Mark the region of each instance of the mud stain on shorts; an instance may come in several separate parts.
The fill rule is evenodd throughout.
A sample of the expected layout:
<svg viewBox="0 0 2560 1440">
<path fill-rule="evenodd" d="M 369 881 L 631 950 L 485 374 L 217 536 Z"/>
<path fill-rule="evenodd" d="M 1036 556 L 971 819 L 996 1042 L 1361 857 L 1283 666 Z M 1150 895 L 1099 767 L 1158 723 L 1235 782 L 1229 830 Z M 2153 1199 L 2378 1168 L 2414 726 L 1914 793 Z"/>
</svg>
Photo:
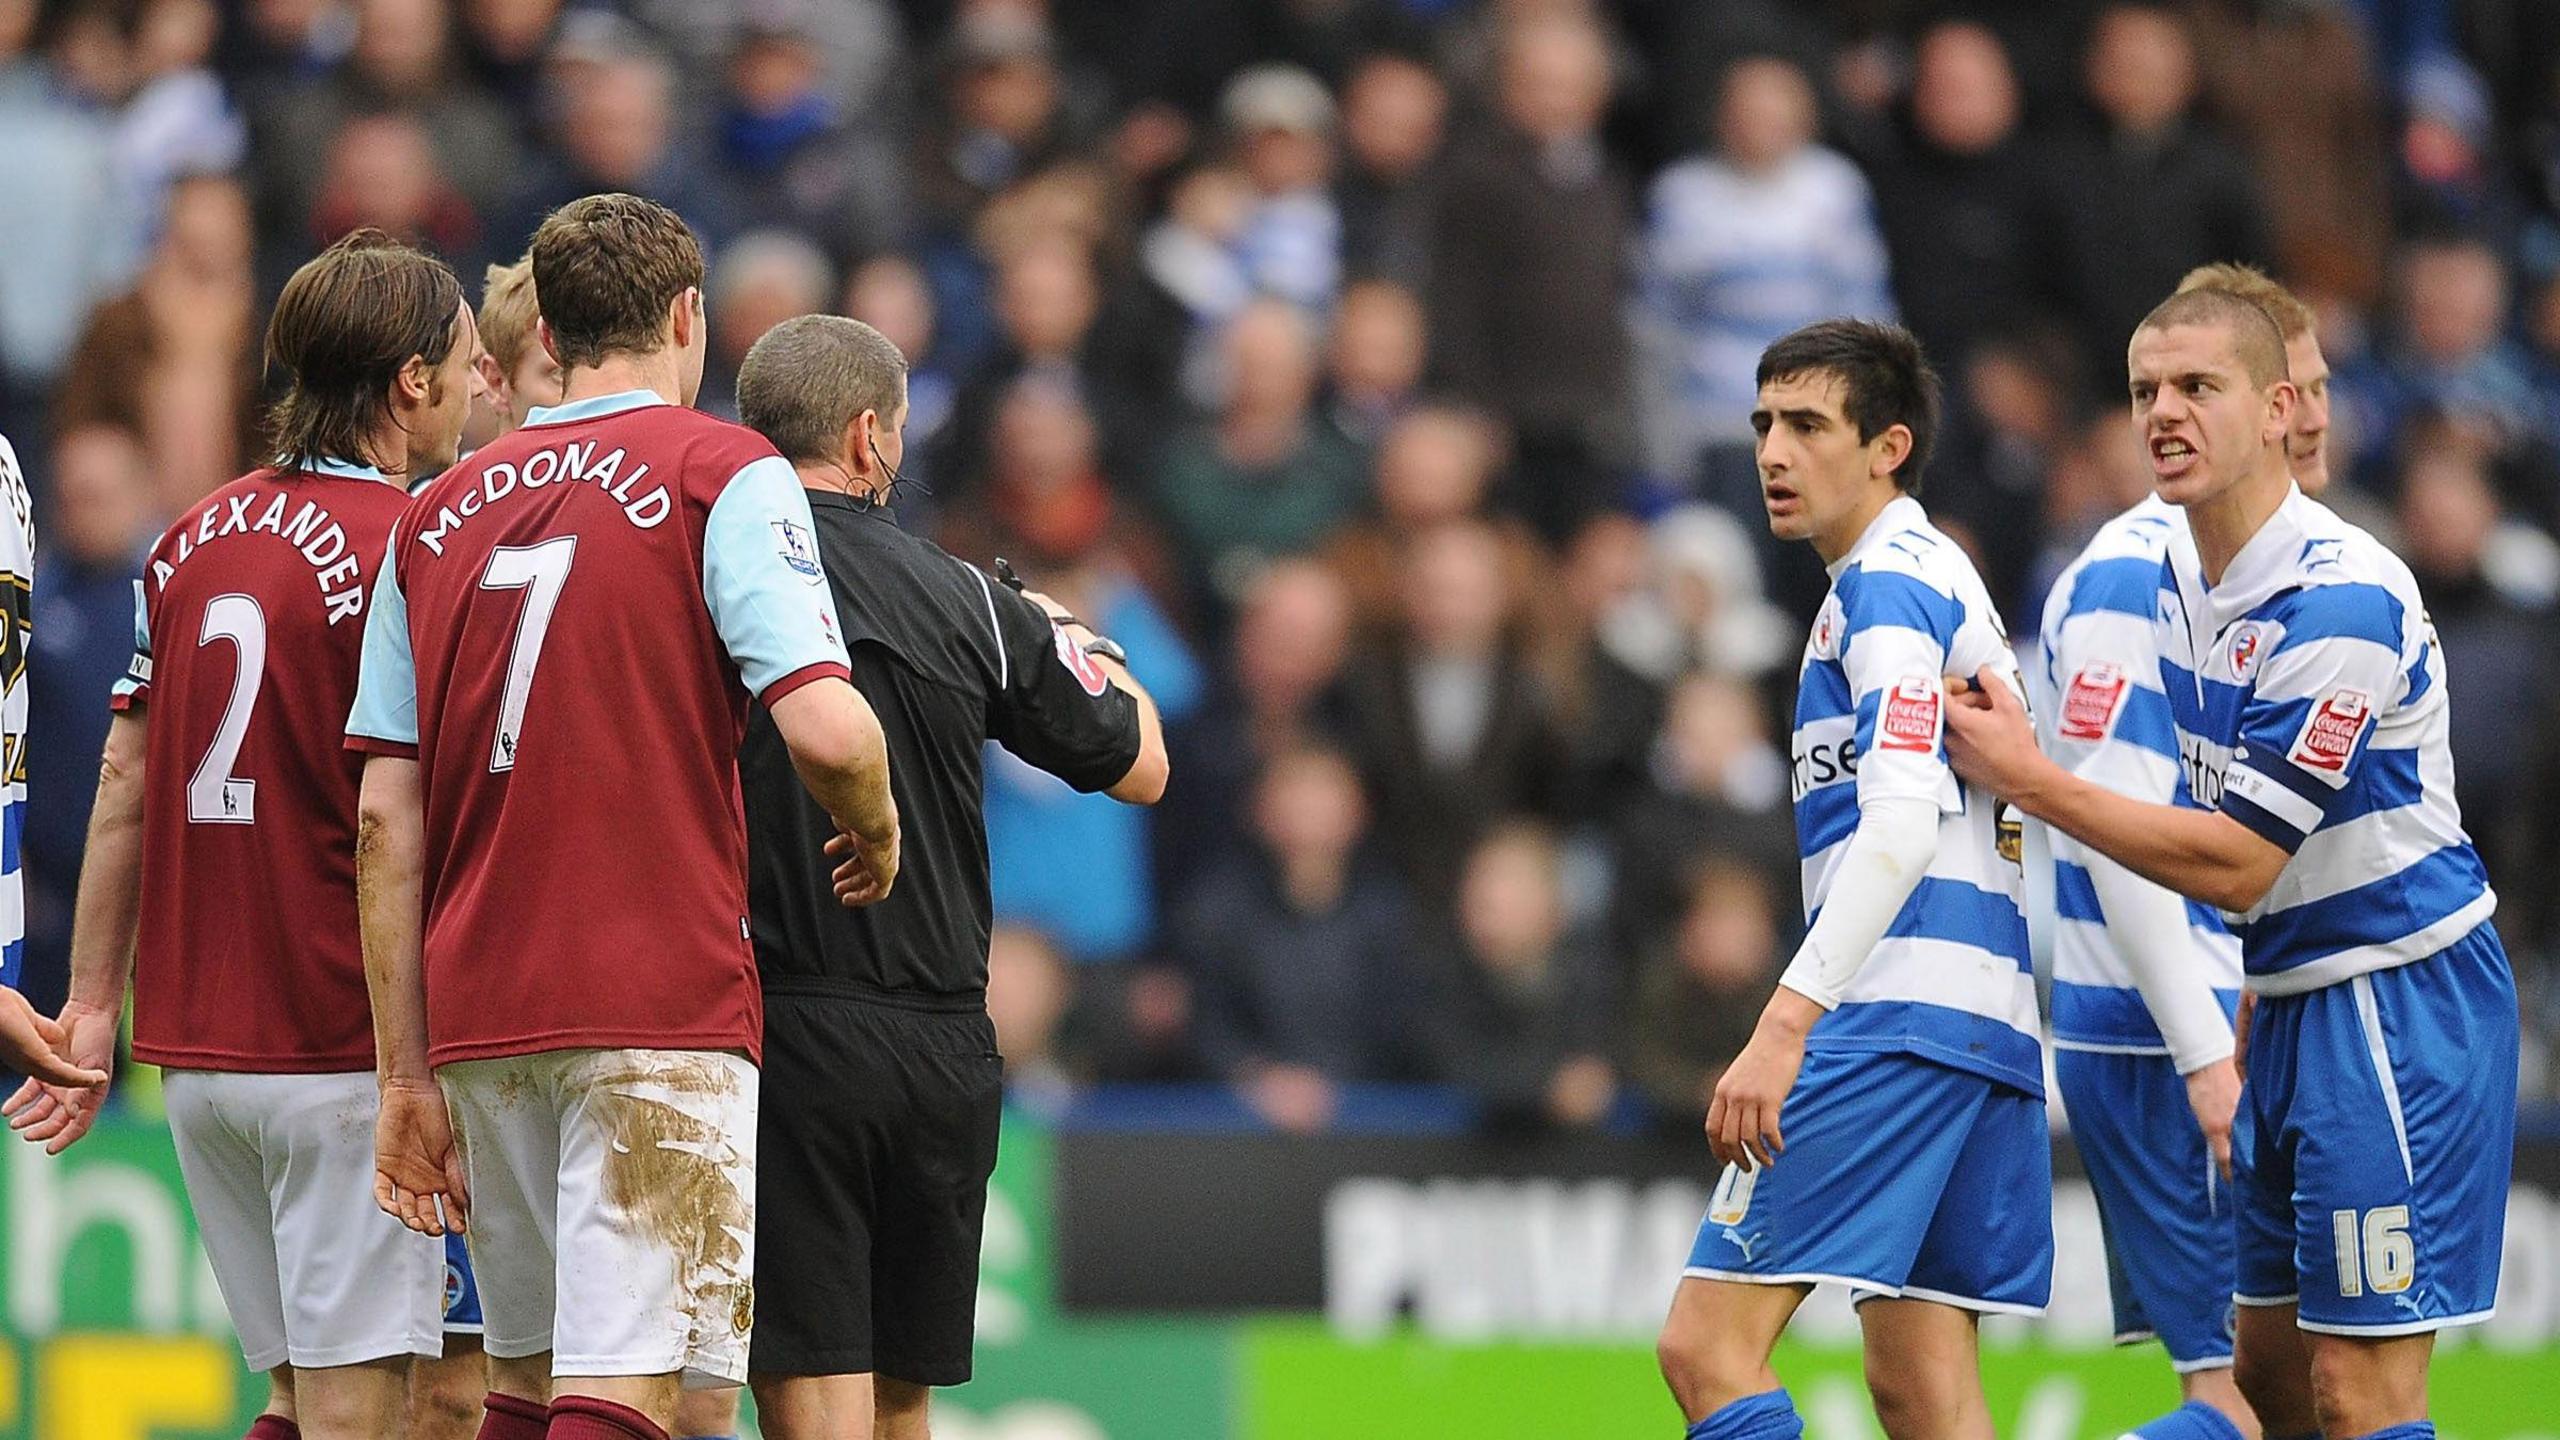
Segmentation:
<svg viewBox="0 0 2560 1440">
<path fill-rule="evenodd" d="M 675 1055 L 601 1075 L 594 1088 L 596 1114 L 612 1145 L 603 1163 L 602 1199 L 626 1216 L 635 1231 L 672 1253 L 696 1344 L 704 1340 L 707 1322 L 751 1314 L 747 1242 L 752 1232 L 752 1176 L 732 1139 L 697 1111 L 734 1111 L 739 1084 L 735 1072 L 709 1058 Z"/>
</svg>

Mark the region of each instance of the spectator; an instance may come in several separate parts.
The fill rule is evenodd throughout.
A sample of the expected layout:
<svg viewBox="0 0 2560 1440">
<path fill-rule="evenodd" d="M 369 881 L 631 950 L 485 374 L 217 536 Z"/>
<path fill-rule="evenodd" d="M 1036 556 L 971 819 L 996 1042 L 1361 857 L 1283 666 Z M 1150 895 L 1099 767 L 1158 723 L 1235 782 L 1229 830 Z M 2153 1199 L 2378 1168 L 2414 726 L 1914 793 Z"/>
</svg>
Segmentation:
<svg viewBox="0 0 2560 1440">
<path fill-rule="evenodd" d="M 729 418 L 736 414 L 736 376 L 750 346 L 783 320 L 823 310 L 835 289 L 835 278 L 827 257 L 805 237 L 790 230 L 758 230 L 738 237 L 715 254 L 706 282 L 710 341 L 698 408 Z"/>
<path fill-rule="evenodd" d="M 987 438 L 997 405 L 1023 379 L 1039 379 L 1075 393 L 1099 427 L 1103 475 L 1121 486 L 1141 484 L 1147 408 L 1135 386 L 1123 382 L 1124 364 L 1103 324 L 1102 298 L 1092 245 L 1076 236 L 1027 230 L 1025 234 L 996 249 L 994 309 L 1000 326 L 998 346 L 975 366 L 957 390 L 943 450 L 930 458 L 939 493 L 948 502 L 958 502 L 984 488 L 988 463 Z"/>
<path fill-rule="evenodd" d="M 1343 226 L 1342 259 L 1347 275 L 1385 279 L 1417 290 L 1427 282 L 1431 193 L 1445 138 L 1449 98 L 1445 84 L 1427 64 L 1402 54 L 1382 52 L 1363 57 L 1352 70 L 1343 96 L 1343 167 L 1334 189 Z"/>
<path fill-rule="evenodd" d="M 1029 377 L 1015 385 L 997 413 L 986 527 L 975 542 L 955 535 L 954 551 L 990 562 L 998 553 L 1020 561 L 1041 590 L 1127 647 L 1131 672 L 1149 692 L 1168 727 L 1192 714 L 1205 687 L 1198 663 L 1138 577 L 1145 549 L 1118 521 L 1113 495 L 1097 476 L 1095 425 L 1074 393 L 1052 383 Z M 1039 925 L 1079 964 L 1131 958 L 1155 932 L 1157 909 L 1149 865 L 1152 812 L 1075 790 L 998 748 L 988 756 L 986 817 L 997 915 Z"/>
<path fill-rule="evenodd" d="M 261 229 L 274 238 L 310 236 L 331 152 L 341 132 L 357 117 L 392 112 L 408 117 L 435 148 L 437 173 L 448 178 L 473 216 L 484 219 L 501 211 L 523 167 L 515 123 L 501 103 L 471 80 L 457 59 L 448 6 L 441 0 L 358 0 L 353 46 L 344 65 L 297 85 L 250 92 Z M 294 242 L 273 257 L 269 269 L 280 276 L 307 254 L 305 246 Z M 527 238 L 521 234 L 501 237 L 510 244 Z"/>
<path fill-rule="evenodd" d="M 1666 1128 L 1691 1134 L 1704 1115 L 1716 1082 L 1748 1041 L 1760 1007 L 1771 992 L 1781 960 L 1776 893 L 1756 867 L 1728 862 L 1708 862 L 1697 871 L 1676 927 L 1646 943 L 1626 1031 L 1626 1068 L 1629 1081 L 1652 1103 Z"/>
<path fill-rule="evenodd" d="M 1318 79 L 1292 66 L 1265 65 L 1248 70 L 1231 81 L 1220 101 L 1221 117 L 1236 146 L 1240 168 L 1253 193 L 1235 243 L 1248 293 L 1286 299 L 1319 313 L 1330 308 L 1341 280 L 1342 219 L 1328 185 L 1333 175 L 1335 105 Z"/>
<path fill-rule="evenodd" d="M 669 60 L 635 36 L 611 30 L 574 49 L 564 44 L 554 55 L 553 82 L 560 88 L 550 141 L 516 189 L 508 221 L 491 236 L 503 252 L 526 243 L 542 217 L 567 201 L 598 192 L 629 192 L 649 197 L 678 212 L 713 251 L 737 229 L 732 200 L 720 178 L 705 169 L 682 147 L 675 109 L 677 74 Z"/>
<path fill-rule="evenodd" d="M 136 287 L 92 312 L 57 394 L 56 427 L 64 431 L 90 424 L 107 424 L 141 435 L 153 488 L 150 509 L 173 515 L 246 469 L 258 439 L 262 342 L 256 308 L 251 217 L 246 197 L 235 181 L 197 176 L 172 189 L 167 230 Z"/>
<path fill-rule="evenodd" d="M 318 248 L 360 227 L 373 226 L 405 241 L 460 260 L 479 253 L 481 219 L 441 172 L 432 140 L 414 117 L 398 112 L 382 112 L 349 119 L 329 148 L 326 171 L 313 202 L 308 245 Z"/>
<path fill-rule="evenodd" d="M 1758 518 L 1760 505 L 1751 422 L 1759 355 L 1775 339 L 1814 320 L 1840 315 L 1893 319 L 1883 246 L 1866 181 L 1845 158 L 1814 143 L 1817 107 L 1809 79 L 1787 60 L 1763 56 L 1740 60 L 1724 74 L 1718 101 L 1715 154 L 1673 165 L 1653 184 L 1640 249 L 1636 334 L 1640 364 L 1646 462 L 1658 476 L 1743 516 Z"/>
<path fill-rule="evenodd" d="M 2489 246 L 2468 238 L 2430 238 L 2411 245 L 2401 258 L 2395 320 L 2379 355 L 2342 368 L 2335 384 L 2337 407 L 2346 417 L 2340 428 L 2350 437 L 2348 475 L 2370 490 L 2380 488 L 2375 466 L 2401 449 L 2403 429 L 2420 414 L 2440 414 L 2479 428 L 2499 452 L 2550 443 L 2554 423 L 2523 351 L 2506 335 L 2509 295 L 2505 267 Z M 2537 497 L 2536 515 L 2548 526 L 2554 517 L 2546 497 Z"/>
<path fill-rule="evenodd" d="M 1994 32 L 1970 20 L 1950 20 L 1931 26 L 1916 45 L 1908 105 L 1868 158 L 1899 306 L 1905 321 L 1941 368 L 1960 366 L 1984 333 L 2024 323 L 2041 298 L 2043 279 L 2034 266 L 2036 194 L 2020 131 L 2021 97 L 2008 52 Z"/>
<path fill-rule="evenodd" d="M 95 786 L 95 757 L 102 749 L 109 717 L 105 697 L 133 659 L 134 583 L 157 534 L 143 448 L 132 432 L 94 423 L 66 430 L 55 442 L 49 476 L 51 505 L 40 535 L 45 545 L 36 565 L 41 578 L 27 675 L 29 749 L 44 761 L 28 766 L 24 840 L 29 971 L 46 976 L 66 974 L 73 902 Z"/>
<path fill-rule="evenodd" d="M 1502 416 L 1516 434 L 1515 468 L 1507 501 L 1551 539 L 1565 535 L 1615 492 L 1624 436 L 1627 339 L 1620 311 L 1628 243 L 1629 186 L 1604 148 L 1599 129 L 1612 87 L 1608 44 L 1587 16 L 1556 13 L 1512 25 L 1502 38 L 1498 124 L 1453 159 L 1433 219 L 1428 299 L 1435 368 L 1457 394 Z"/>
<path fill-rule="evenodd" d="M 1460 1086 L 1481 1108 L 1483 1121 L 1501 1129 L 1537 1125 L 1586 1130 L 1605 1119 L 1617 1094 L 1618 1078 L 1607 1056 L 1615 1024 L 1615 988 L 1606 957 L 1590 937 L 1571 934 L 1567 923 L 1561 850 L 1555 837 L 1535 822 L 1508 821 L 1491 828 L 1470 853 L 1463 868 L 1452 940 L 1440 962 L 1437 998 L 1428 1015 L 1437 1075 Z"/>
<path fill-rule="evenodd" d="M 2255 175 L 2266 196 L 2278 269 L 2307 292 L 2372 304 L 2381 294 L 2390 227 L 2389 173 L 2383 106 L 2374 86 L 2371 50 L 2353 16 L 2337 5 L 2263 5 L 2250 0 L 2190 0 L 2207 96 L 2253 156 Z M 2284 84 L 2265 83 L 2271 73 L 2285 76 Z"/>
<path fill-rule="evenodd" d="M 1960 396 L 1940 437 L 1939 461 L 1931 470 L 1930 509 L 1934 521 L 1967 534 L 1976 564 L 2003 614 L 2031 614 L 2017 607 L 2039 552 L 2039 500 L 2050 488 L 2052 467 L 2074 442 L 2082 389 L 2075 381 L 2078 347 L 2056 332 L 1988 335 L 1953 374 Z"/>
<path fill-rule="evenodd" d="M 183 175 L 234 171 L 244 159 L 248 134 L 218 78 L 207 68 L 221 16 L 211 0 L 144 0 L 137 13 L 131 48 L 131 91 L 116 119 L 113 163 L 129 234 L 118 239 L 99 238 L 123 254 L 127 265 L 138 267 L 164 222 L 168 190 Z"/>
<path fill-rule="evenodd" d="M 1412 957 L 1413 926 L 1407 903 L 1392 876 L 1362 845 L 1368 815 L 1356 772 L 1340 752 L 1303 744 L 1280 751 L 1265 767 L 1250 808 L 1254 853 L 1223 867 L 1196 889 L 1176 934 L 1176 951 L 1197 977 L 1199 1045 L 1213 1075 L 1235 1086 L 1263 1119 L 1284 1130 L 1303 1134 L 1326 1128 L 1342 1082 L 1410 1078 L 1421 1059 L 1411 1038 L 1419 979 Z"/>
<path fill-rule="evenodd" d="M 1620 664 L 1656 686 L 1667 686 L 1692 668 L 1753 679 L 1792 659 L 1796 644 L 1792 623 L 1764 599 L 1753 535 L 1724 509 L 1689 504 L 1668 512 L 1641 534 L 1640 572 L 1593 615 L 1596 643 Z"/>
<path fill-rule="evenodd" d="M 721 161 L 737 188 L 740 209 L 758 224 L 794 229 L 838 260 L 869 251 L 898 237 L 905 210 L 903 165 L 886 141 L 887 127 L 844 107 L 829 81 L 826 58 L 810 15 L 785 10 L 749 19 L 726 66 L 726 87 L 717 121 Z"/>
<path fill-rule="evenodd" d="M 545 54 L 560 27 L 563 0 L 461 0 L 458 9 L 466 65 L 474 80 L 507 107 L 521 137 L 531 137 Z"/>
<path fill-rule="evenodd" d="M 1351 613 L 1348 595 L 1336 572 L 1309 559 L 1283 559 L 1263 568 L 1245 592 L 1220 683 L 1189 723 L 1168 724 L 1168 749 L 1184 780 L 1154 812 L 1158 822 L 1157 868 L 1169 893 L 1185 892 L 1197 877 L 1243 849 L 1251 784 L 1269 762 L 1291 746 L 1342 733 L 1347 728 L 1339 682 L 1350 647 Z"/>
<path fill-rule="evenodd" d="M 1189 428 L 1169 441 L 1156 471 L 1155 495 L 1194 591 L 1213 615 L 1240 597 L 1255 570 L 1277 556 L 1307 552 L 1356 509 L 1367 486 L 1358 450 L 1312 410 L 1317 375 L 1314 337 L 1302 312 L 1285 302 L 1265 299 L 1239 314 L 1225 338 L 1224 404 L 1214 422 Z"/>
<path fill-rule="evenodd" d="M 1218 161 L 1191 168 L 1174 182 L 1164 216 L 1149 226 L 1141 242 L 1139 261 L 1144 282 L 1158 298 L 1158 308 L 1174 318 L 1183 394 L 1197 409 L 1214 408 L 1221 377 L 1218 356 L 1226 328 L 1254 296 L 1243 252 L 1245 233 L 1255 205 L 1251 183 L 1239 167 Z"/>
<path fill-rule="evenodd" d="M 1418 404 L 1428 344 L 1427 325 L 1421 304 L 1413 292 L 1392 281 L 1358 280 L 1345 288 L 1335 311 L 1327 352 L 1326 415 L 1337 430 L 1364 447 L 1376 446 L 1389 427 Z"/>
<path fill-rule="evenodd" d="M 1448 915 L 1462 858 L 1495 819 L 1511 814 L 1555 815 L 1562 807 L 1571 747 L 1546 688 L 1534 679 L 1525 616 L 1528 598 L 1509 584 L 1500 533 L 1480 520 L 1445 521 L 1410 542 L 1402 569 L 1400 625 L 1355 662 L 1346 681 L 1358 754 L 1377 805 L 1380 834 L 1429 914 Z"/>
<path fill-rule="evenodd" d="M 39 396 L 67 360 L 91 303 L 125 283 L 114 256 L 94 241 L 117 223 L 107 124 L 55 80 L 53 58 L 32 51 L 39 6 L 32 0 L 7 0 L 0 4 L 0 129 L 9 139 L 0 149 L 0 193 L 11 198 L 0 210 L 0 250 L 9 260 L 0 270 L 0 393 L 19 388 Z M 13 413 L 4 428 L 24 446 L 43 429 Z"/>
<path fill-rule="evenodd" d="M 938 344 L 938 315 L 931 290 L 920 267 L 902 253 L 890 252 L 873 256 L 854 268 L 846 283 L 842 313 L 874 326 L 909 358 L 907 440 L 909 456 L 921 458 L 939 451 L 959 387 Z M 931 480 L 924 465 L 903 473 Z"/>
<path fill-rule="evenodd" d="M 1059 1029 L 1075 997 L 1074 975 L 1047 937 L 1031 927 L 998 923 L 989 934 L 986 1006 L 1003 1060 L 1008 1101 L 1053 1119 L 1071 1100 L 1076 1081 L 1058 1051 Z"/>
<path fill-rule="evenodd" d="M 1610 813 L 1618 877 L 1617 904 L 1621 935 L 1631 942 L 1661 930 L 1688 901 L 1687 884 L 1698 864 L 1711 858 L 1752 867 L 1775 893 L 1784 893 L 1795 877 L 1796 857 L 1786 757 L 1772 741 L 1762 699 L 1747 681 L 1698 671 L 1671 686 L 1645 788 Z"/>
<path fill-rule="evenodd" d="M 2198 68 L 2192 36 L 2176 14 L 2147 0 L 2115 0 L 2099 16 L 2086 54 L 2084 76 L 2097 123 L 2059 143 L 2046 158 L 2042 212 L 2032 231 L 2045 240 L 2039 261 L 2084 346 L 2084 371 L 2095 394 L 2115 397 L 2123 370 L 2125 338 L 2190 267 L 2215 261 L 2268 262 L 2266 226 L 2253 179 L 2241 157 L 2193 118 Z"/>
<path fill-rule="evenodd" d="M 2450 731 L 2459 801 L 2468 829 L 2494 839 L 2507 833 L 2540 713 L 2534 699 L 2552 669 L 2550 541 L 2518 535 L 2502 546 L 2502 517 L 2485 446 L 2453 427 L 2424 423 L 2410 428 L 2396 506 L 2400 552 L 2417 578 L 2445 658 L 2446 689 L 2456 697 Z M 2522 574 L 2501 559 L 2514 554 L 2513 539 L 2535 547 L 2542 560 Z M 2501 865 L 2499 878 L 2525 884 L 2523 872 Z M 2488 856 L 2501 861 L 2523 860 L 2491 849 Z"/>
<path fill-rule="evenodd" d="M 1033 11 L 988 5 L 968 12 L 955 26 L 947 48 L 946 83 L 936 90 L 948 98 L 948 108 L 930 121 L 914 161 L 914 191 L 923 230 L 965 233 L 986 201 L 1011 184 L 1072 152 L 1081 139 L 1067 112 L 1064 87 L 1046 20 Z"/>
</svg>

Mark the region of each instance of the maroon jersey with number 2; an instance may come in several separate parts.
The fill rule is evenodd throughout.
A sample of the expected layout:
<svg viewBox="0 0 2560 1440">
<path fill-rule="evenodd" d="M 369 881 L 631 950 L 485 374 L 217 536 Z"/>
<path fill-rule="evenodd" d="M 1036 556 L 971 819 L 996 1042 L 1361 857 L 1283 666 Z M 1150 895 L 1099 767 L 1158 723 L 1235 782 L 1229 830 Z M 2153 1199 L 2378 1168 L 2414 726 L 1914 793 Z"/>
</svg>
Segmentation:
<svg viewBox="0 0 2560 1440">
<path fill-rule="evenodd" d="M 220 1071 L 318 1073 L 371 1070 L 375 1059 L 358 933 L 353 858 L 359 764 L 340 740 L 357 682 L 368 589 L 387 534 L 408 501 L 400 488 L 369 467 L 324 460 L 311 473 L 261 469 L 226 485 L 188 512 L 156 544 L 140 584 L 135 658 L 111 705 L 147 715 L 142 901 L 135 967 L 134 1055 L 156 1065 Z"/>
</svg>

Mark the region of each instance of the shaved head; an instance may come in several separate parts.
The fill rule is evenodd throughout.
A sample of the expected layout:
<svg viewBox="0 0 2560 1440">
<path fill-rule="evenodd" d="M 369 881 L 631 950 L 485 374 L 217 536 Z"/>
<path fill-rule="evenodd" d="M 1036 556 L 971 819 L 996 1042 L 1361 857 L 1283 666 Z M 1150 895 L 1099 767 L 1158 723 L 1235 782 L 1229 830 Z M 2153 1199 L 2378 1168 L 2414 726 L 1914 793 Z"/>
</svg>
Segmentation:
<svg viewBox="0 0 2560 1440">
<path fill-rule="evenodd" d="M 2256 304 L 2268 314 L 2288 341 L 2316 331 L 2316 316 L 2307 304 L 2257 266 L 2236 262 L 2218 262 L 2193 268 L 2182 278 L 2177 291 L 2182 294 L 2203 288 L 2225 292 Z"/>
<path fill-rule="evenodd" d="M 2235 351 L 2252 383 L 2261 388 L 2290 378 L 2284 336 L 2277 322 L 2261 305 L 2245 297 L 2218 288 L 2198 288 L 2179 292 L 2157 306 L 2139 325 L 2136 333 L 2190 326 L 2225 328 L 2231 333 Z"/>
</svg>

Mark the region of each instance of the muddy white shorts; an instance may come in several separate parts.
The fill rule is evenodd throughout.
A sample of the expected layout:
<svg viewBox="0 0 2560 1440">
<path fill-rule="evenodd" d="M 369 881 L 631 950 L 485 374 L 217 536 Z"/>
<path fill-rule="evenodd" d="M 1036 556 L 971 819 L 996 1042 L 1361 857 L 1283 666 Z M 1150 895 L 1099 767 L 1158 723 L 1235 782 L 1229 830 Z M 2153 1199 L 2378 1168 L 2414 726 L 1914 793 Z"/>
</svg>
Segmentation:
<svg viewBox="0 0 2560 1440">
<path fill-rule="evenodd" d="M 163 1088 L 176 1152 L 206 1252 L 250 1369 L 261 1372 L 283 1363 L 313 1370 L 406 1355 L 437 1356 L 442 1348 L 443 1249 L 440 1240 L 410 1231 L 377 1207 L 373 1194 L 377 1089 L 374 1073 L 272 1074 L 169 1069 Z"/>
<path fill-rule="evenodd" d="M 744 1381 L 751 1325 L 758 1070 L 742 1056 L 719 1052 L 618 1049 L 565 1051 L 448 1064 L 437 1070 L 461 1145 L 470 1195 L 470 1247 L 480 1293 L 486 1353 L 503 1359 L 552 1352 L 555 1377 L 682 1374 L 687 1386 L 734 1385 Z"/>
</svg>

